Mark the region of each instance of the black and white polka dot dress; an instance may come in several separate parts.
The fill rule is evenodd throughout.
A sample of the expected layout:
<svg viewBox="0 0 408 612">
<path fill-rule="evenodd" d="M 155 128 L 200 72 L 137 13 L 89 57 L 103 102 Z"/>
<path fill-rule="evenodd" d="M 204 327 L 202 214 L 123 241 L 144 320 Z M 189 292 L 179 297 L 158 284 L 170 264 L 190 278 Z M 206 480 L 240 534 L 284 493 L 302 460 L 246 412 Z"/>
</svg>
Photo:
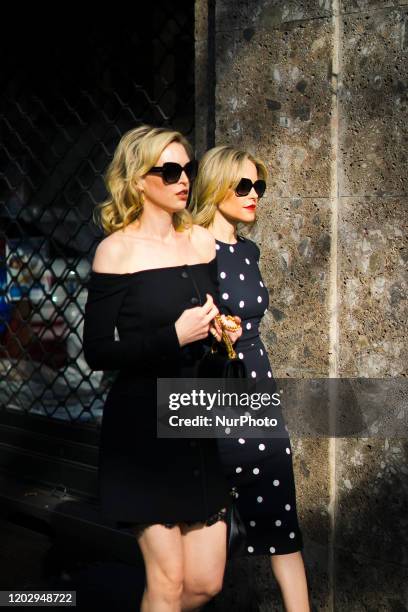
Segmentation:
<svg viewBox="0 0 408 612">
<path fill-rule="evenodd" d="M 286 554 L 303 549 L 303 541 L 297 518 L 295 485 L 292 462 L 292 451 L 289 436 L 285 438 L 219 438 L 218 443 L 222 464 L 231 486 L 235 487 L 238 494 L 236 501 L 238 509 L 247 529 L 247 555 Z M 253 241 L 238 236 L 237 243 L 231 245 L 216 240 L 218 271 L 221 301 L 220 310 L 226 314 L 239 315 L 242 320 L 243 334 L 235 346 L 236 351 L 246 364 L 248 375 L 256 380 L 269 379 L 274 387 L 273 375 L 266 350 L 259 335 L 259 324 L 269 305 L 269 296 L 259 270 L 259 249 Z"/>
</svg>

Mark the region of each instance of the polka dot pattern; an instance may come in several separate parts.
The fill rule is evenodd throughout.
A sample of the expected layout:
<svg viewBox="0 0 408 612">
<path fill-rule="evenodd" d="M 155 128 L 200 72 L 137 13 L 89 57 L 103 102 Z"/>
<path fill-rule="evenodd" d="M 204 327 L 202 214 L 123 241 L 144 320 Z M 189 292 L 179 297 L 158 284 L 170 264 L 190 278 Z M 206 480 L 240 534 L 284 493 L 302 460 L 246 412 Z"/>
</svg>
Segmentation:
<svg viewBox="0 0 408 612">
<path fill-rule="evenodd" d="M 220 455 L 231 485 L 239 489 L 239 495 L 236 499 L 238 509 L 247 529 L 247 556 L 282 554 L 302 550 L 302 537 L 297 518 L 295 489 L 289 435 L 285 427 L 286 437 L 265 439 L 228 436 L 217 440 L 221 450 Z M 238 356 L 246 364 L 248 375 L 253 381 L 264 381 L 268 385 L 273 382 L 273 373 L 266 349 L 259 335 L 259 326 L 269 307 L 269 295 L 259 271 L 259 253 L 254 243 L 249 240 L 238 237 L 238 242 L 233 245 L 217 242 L 217 258 L 219 273 L 220 296 L 228 295 L 228 300 L 221 301 L 221 311 L 227 314 L 237 314 L 241 317 L 242 335 L 234 347 Z"/>
</svg>

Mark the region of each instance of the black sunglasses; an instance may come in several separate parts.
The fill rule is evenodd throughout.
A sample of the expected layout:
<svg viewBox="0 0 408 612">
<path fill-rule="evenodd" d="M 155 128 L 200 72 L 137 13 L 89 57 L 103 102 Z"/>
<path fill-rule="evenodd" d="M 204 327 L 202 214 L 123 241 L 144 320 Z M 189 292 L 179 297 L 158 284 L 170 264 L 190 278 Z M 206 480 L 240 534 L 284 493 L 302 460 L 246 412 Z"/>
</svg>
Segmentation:
<svg viewBox="0 0 408 612">
<path fill-rule="evenodd" d="M 164 183 L 168 184 L 172 184 L 176 183 L 179 179 L 183 171 L 185 172 L 190 182 L 194 180 L 197 174 L 198 168 L 198 163 L 196 159 L 192 159 L 184 166 L 174 162 L 166 162 L 161 166 L 153 167 L 146 173 L 148 174 L 150 173 L 161 174 L 163 179 Z"/>
<path fill-rule="evenodd" d="M 236 196 L 242 197 L 248 195 L 253 187 L 259 198 L 262 197 L 266 189 L 266 183 L 264 180 L 260 179 L 254 182 L 253 182 L 248 178 L 241 178 L 238 184 L 234 189 Z"/>
</svg>

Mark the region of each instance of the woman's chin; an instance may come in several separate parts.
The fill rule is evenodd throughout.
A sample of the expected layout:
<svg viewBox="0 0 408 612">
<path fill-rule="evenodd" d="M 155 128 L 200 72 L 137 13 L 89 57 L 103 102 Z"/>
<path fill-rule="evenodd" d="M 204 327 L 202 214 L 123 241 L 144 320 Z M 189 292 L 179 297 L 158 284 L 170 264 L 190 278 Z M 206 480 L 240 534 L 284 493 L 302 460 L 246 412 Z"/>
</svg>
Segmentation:
<svg viewBox="0 0 408 612">
<path fill-rule="evenodd" d="M 180 200 L 180 201 L 173 203 L 169 204 L 167 203 L 159 206 L 162 208 L 162 209 L 171 214 L 177 213 L 185 209 L 186 209 L 187 201 L 184 201 Z"/>
<path fill-rule="evenodd" d="M 238 220 L 243 223 L 253 223 L 256 219 L 256 212 L 254 211 L 246 211 L 242 216 L 242 218 Z"/>
</svg>

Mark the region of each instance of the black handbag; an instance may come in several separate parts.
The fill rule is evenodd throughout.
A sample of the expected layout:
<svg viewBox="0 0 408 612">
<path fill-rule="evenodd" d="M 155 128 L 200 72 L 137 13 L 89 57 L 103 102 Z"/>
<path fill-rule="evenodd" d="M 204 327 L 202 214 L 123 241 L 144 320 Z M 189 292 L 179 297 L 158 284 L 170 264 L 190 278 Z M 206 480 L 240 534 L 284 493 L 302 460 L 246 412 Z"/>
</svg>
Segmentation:
<svg viewBox="0 0 408 612">
<path fill-rule="evenodd" d="M 238 511 L 235 501 L 234 500 L 228 509 L 227 514 L 227 560 L 245 555 L 246 550 L 246 542 L 247 534 L 245 525 Z M 237 495 L 235 487 L 234 486 L 230 494 L 236 497 Z"/>
<path fill-rule="evenodd" d="M 246 367 L 243 361 L 237 357 L 236 353 L 226 332 L 223 330 L 222 342 L 214 341 L 212 346 L 197 363 L 196 368 L 196 376 L 199 378 L 247 378 L 247 372 Z"/>
</svg>

